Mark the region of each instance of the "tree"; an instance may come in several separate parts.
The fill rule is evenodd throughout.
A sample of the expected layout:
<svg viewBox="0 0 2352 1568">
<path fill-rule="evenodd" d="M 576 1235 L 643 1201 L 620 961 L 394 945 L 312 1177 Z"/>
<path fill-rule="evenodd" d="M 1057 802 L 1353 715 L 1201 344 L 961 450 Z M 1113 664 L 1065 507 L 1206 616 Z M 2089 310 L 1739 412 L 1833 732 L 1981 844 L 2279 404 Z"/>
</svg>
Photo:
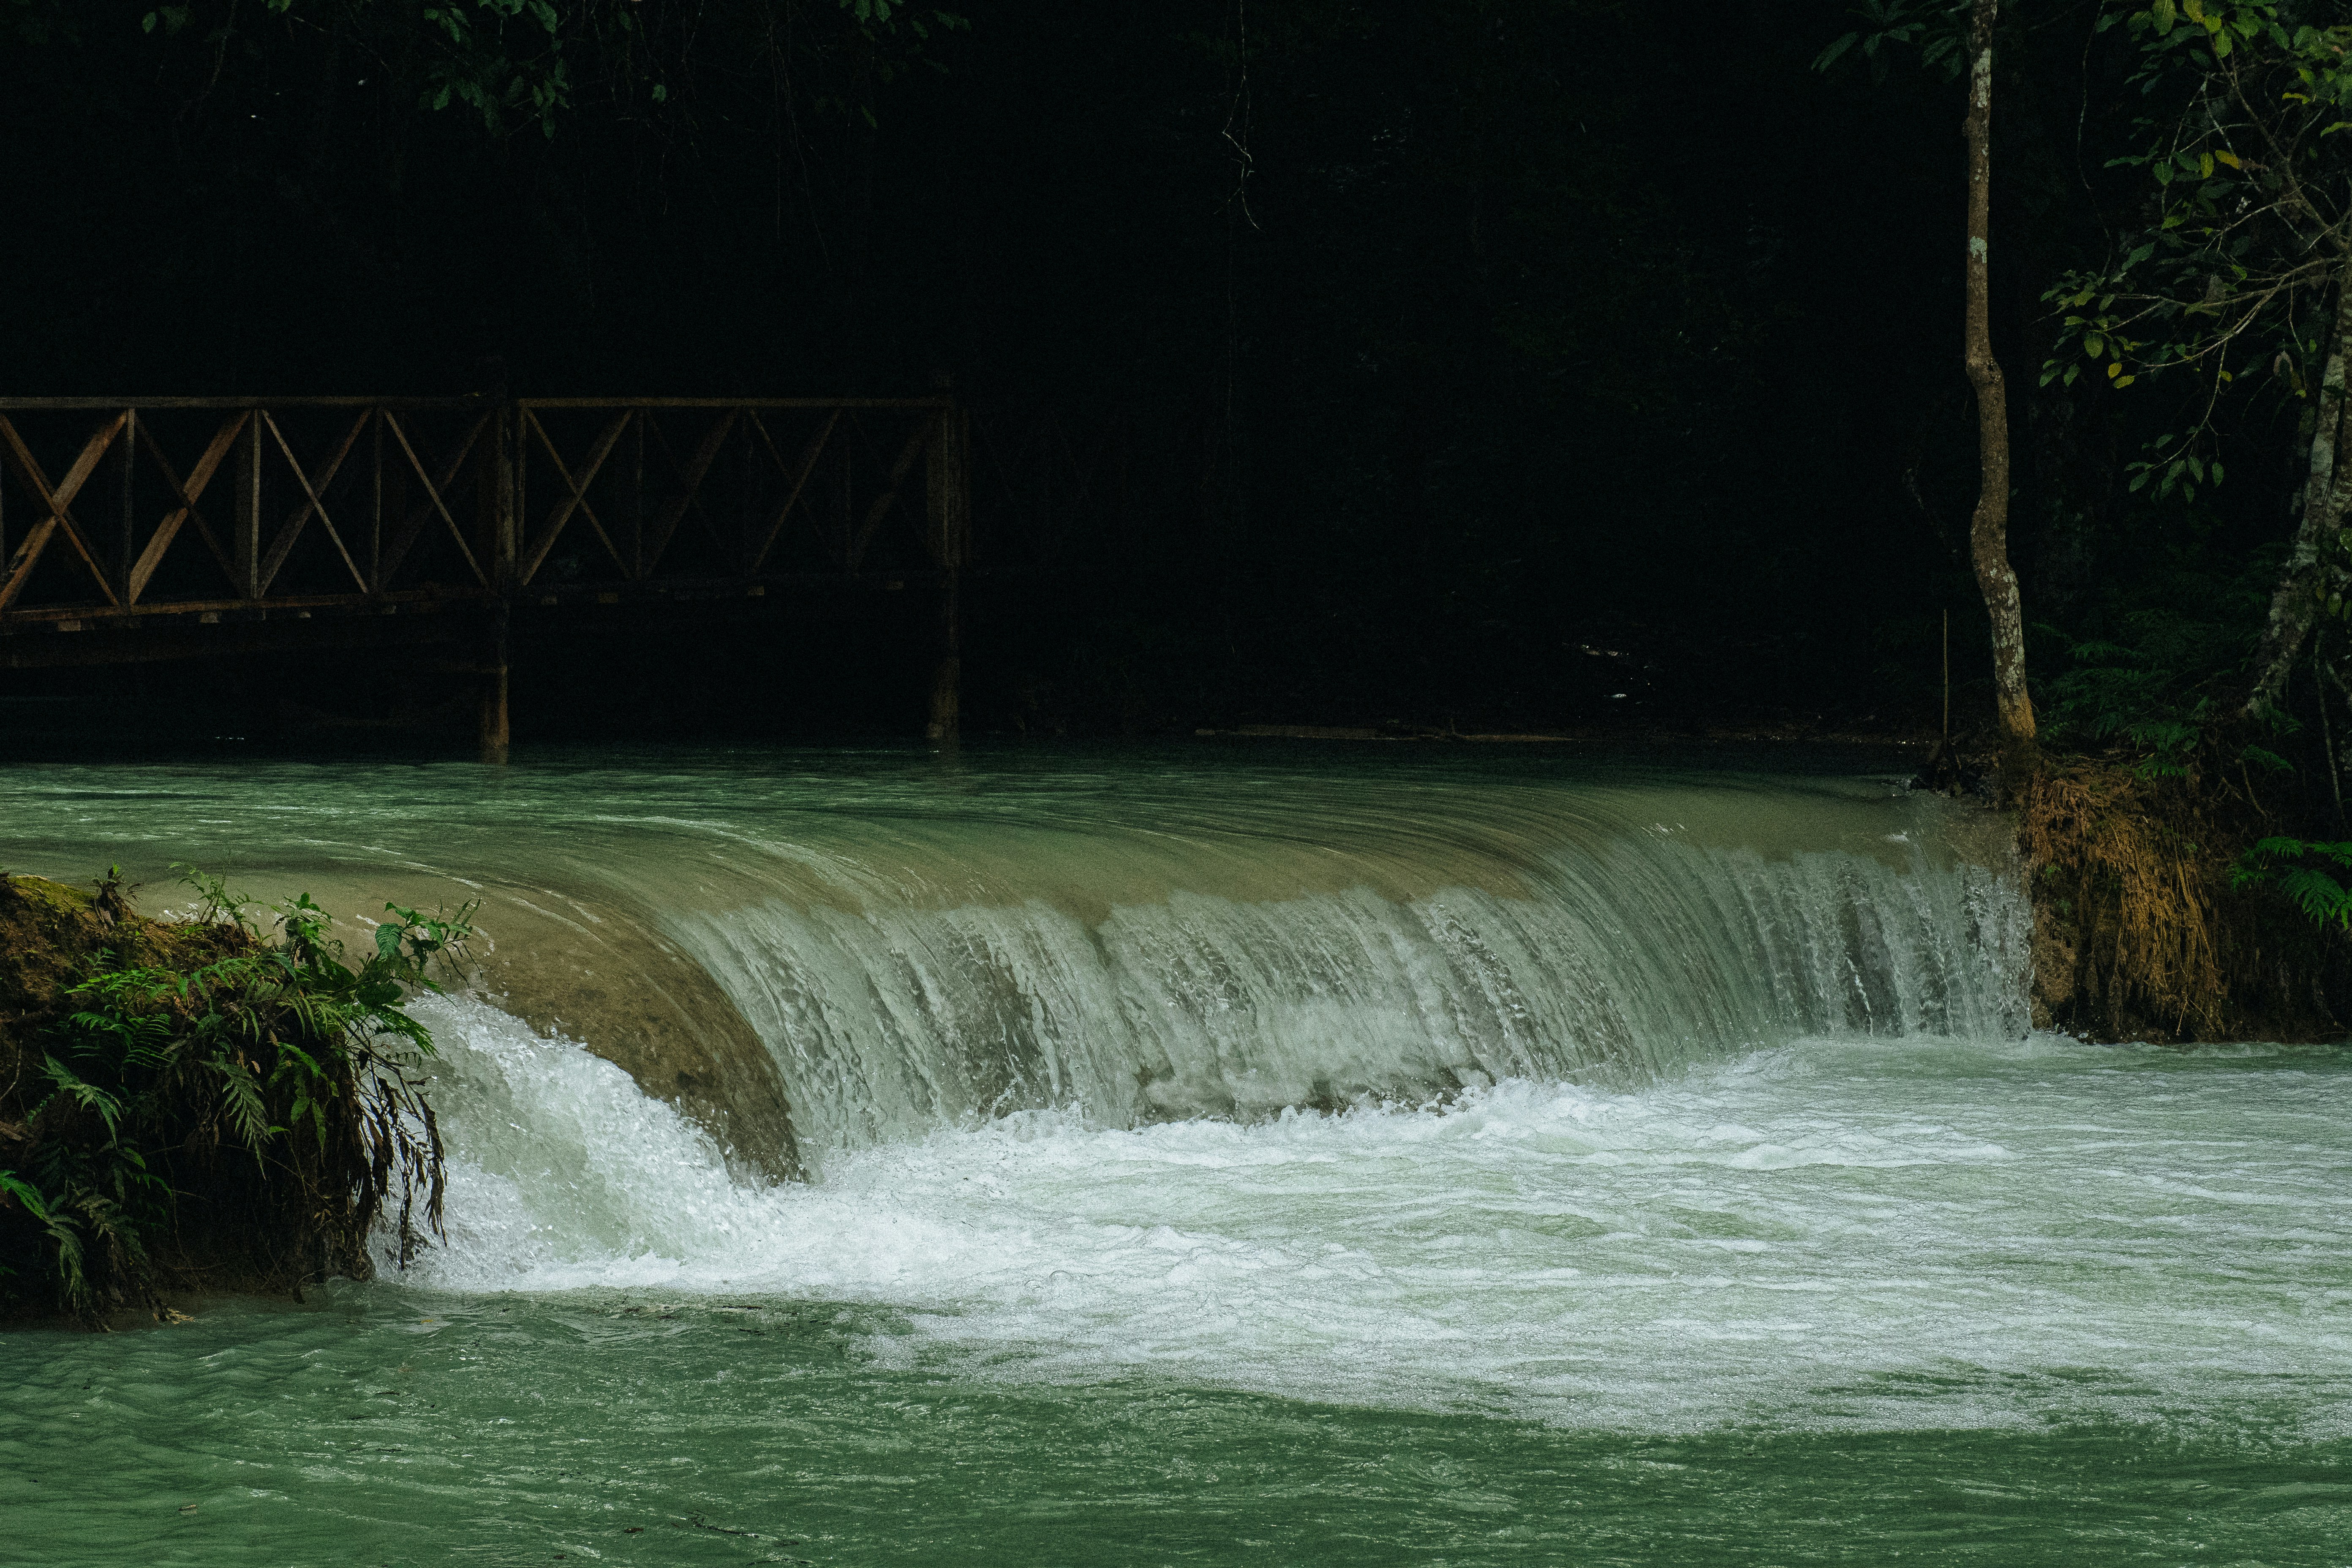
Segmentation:
<svg viewBox="0 0 2352 1568">
<path fill-rule="evenodd" d="M 1956 76 L 1964 63 L 1968 97 L 1964 126 L 1968 174 L 1966 290 L 1963 361 L 1977 400 L 1979 492 L 1970 528 L 1970 551 L 1976 577 L 1990 617 L 2004 776 L 2011 777 L 2033 762 L 2037 727 L 2025 672 L 2024 627 L 2018 581 L 2008 554 L 2011 458 L 2005 380 L 1990 342 L 1990 274 L 1992 102 L 1998 0 L 1915 5 L 1905 0 L 1867 0 L 1859 12 L 1870 28 L 1847 34 L 1826 47 L 1815 64 L 1824 69 L 1856 48 L 1881 77 L 1895 47 L 1916 46 L 1924 63 Z M 1965 11 L 1965 37 L 1958 25 Z"/>
<path fill-rule="evenodd" d="M 1990 149 L 1994 30 L 1999 0 L 1975 0 L 1970 9 L 1966 131 L 1969 185 L 1966 288 L 1965 361 L 1977 400 L 1979 443 L 1979 494 L 1971 521 L 1970 544 L 1975 573 L 1990 618 L 1996 689 L 2005 773 L 2030 758 L 2036 741 L 2035 717 L 2025 678 L 2024 630 L 2017 577 L 2009 558 L 2010 441 L 2004 377 L 1991 349 L 1990 327 Z"/>
<path fill-rule="evenodd" d="M 2162 0 L 2144 8 L 2110 10 L 2100 26 L 2126 25 L 2140 50 L 2131 83 L 2156 110 L 2139 121 L 2142 147 L 2114 163 L 2147 170 L 2153 188 L 2117 262 L 2063 278 L 2046 297 L 2063 312 L 2057 353 L 2044 366 L 2042 383 L 2099 369 L 2116 390 L 2160 375 L 2188 394 L 2135 469 L 2131 488 L 2189 497 L 2225 478 L 2221 448 L 2230 418 L 2302 420 L 2308 442 L 2294 542 L 2276 584 L 2255 657 L 2243 711 L 2256 716 L 2282 704 L 2288 676 L 2333 588 L 2342 605 L 2340 534 L 2352 489 L 2352 466 L 2337 462 L 2346 435 L 2346 374 L 2352 356 L 2352 144 L 2351 29 L 2343 0 L 2252 0 L 2243 5 Z"/>
</svg>

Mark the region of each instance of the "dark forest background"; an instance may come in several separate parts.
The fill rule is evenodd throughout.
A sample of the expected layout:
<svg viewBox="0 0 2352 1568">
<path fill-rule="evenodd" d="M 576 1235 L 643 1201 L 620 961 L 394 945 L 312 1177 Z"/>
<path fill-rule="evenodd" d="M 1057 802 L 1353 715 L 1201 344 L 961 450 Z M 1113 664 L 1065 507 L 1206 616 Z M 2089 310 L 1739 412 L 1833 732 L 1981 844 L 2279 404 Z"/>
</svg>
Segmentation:
<svg viewBox="0 0 2352 1568">
<path fill-rule="evenodd" d="M 1622 0 L 1174 0 L 1150 6 L 971 0 L 950 15 L 831 0 L 446 0 L 472 29 L 461 39 L 412 0 L 0 1 L 0 389 L 34 394 L 460 393 L 499 375 L 519 395 L 890 394 L 951 380 L 976 410 L 982 499 L 966 712 L 976 730 L 1099 734 L 1265 722 L 1524 729 L 1631 724 L 1932 728 L 1947 612 L 1961 720 L 1990 715 L 1983 611 L 1965 561 L 1976 471 L 1974 408 L 1961 365 L 1961 89 L 1933 71 L 1814 70 L 1822 46 L 1853 25 L 1842 3 L 1670 9 Z M 1995 326 L 2019 441 L 2012 536 L 2044 702 L 2063 724 L 2077 644 L 2162 686 L 2241 658 L 2291 526 L 2292 416 L 2246 433 L 2229 483 L 2189 502 L 2127 491 L 2123 474 L 2151 420 L 2104 384 L 2035 386 L 2053 331 L 2040 296 L 2063 268 L 2098 263 L 2140 187 L 2105 164 L 2131 137 L 2121 36 L 2095 34 L 2093 0 L 2046 0 L 2005 17 L 1996 150 Z M 637 661 L 625 713 L 585 697 L 623 688 L 517 648 L 516 730 L 789 721 L 791 704 L 745 697 L 777 678 L 775 638 L 679 628 Z M 154 670 L 74 678 L 181 693 Z"/>
</svg>

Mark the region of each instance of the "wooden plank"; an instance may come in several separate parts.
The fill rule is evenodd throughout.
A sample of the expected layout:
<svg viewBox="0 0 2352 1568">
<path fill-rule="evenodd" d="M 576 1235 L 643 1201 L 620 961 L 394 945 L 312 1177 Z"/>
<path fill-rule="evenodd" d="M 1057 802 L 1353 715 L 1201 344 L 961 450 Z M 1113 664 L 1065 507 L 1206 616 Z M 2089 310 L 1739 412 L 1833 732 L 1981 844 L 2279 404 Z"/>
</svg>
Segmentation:
<svg viewBox="0 0 2352 1568">
<path fill-rule="evenodd" d="M 12 612 L 7 620 L 16 626 L 68 620 L 114 626 L 193 615 L 234 613 L 265 619 L 282 613 L 326 609 L 348 609 L 363 616 L 383 615 L 406 607 L 427 616 L 440 606 L 470 606 L 479 605 L 489 594 L 478 588 L 404 590 L 381 595 L 349 594 L 286 595 L 264 601 L 236 598 L 194 601 L 163 601 L 125 607 L 78 606 L 46 606 Z M 905 581 L 919 581 L 919 574 L 908 574 Z"/>
<path fill-rule="evenodd" d="M 820 397 L 816 398 L 708 398 L 666 397 L 636 398 L 591 397 L 516 399 L 517 406 L 533 409 L 593 408 L 824 409 L 831 408 L 916 409 L 949 407 L 954 403 L 951 396 L 938 395 L 910 398 Z M 0 409 L 9 405 L 0 402 Z"/>
<path fill-rule="evenodd" d="M 572 477 L 535 414 L 526 407 L 520 416 L 536 437 L 569 494 L 552 508 L 536 538 L 526 550 L 519 564 L 518 583 L 528 584 L 536 574 L 575 509 L 583 514 L 624 576 L 630 575 L 630 563 L 623 558 L 586 500 L 585 493 L 636 412 L 626 410 L 608 424 L 593 441 L 579 479 Z"/>
<path fill-rule="evenodd" d="M 747 574 L 758 574 L 793 507 L 797 505 L 843 410 L 835 406 L 804 447 L 797 469 L 788 469 L 756 412 L 751 414 L 751 424 L 780 470 L 790 482 L 788 493 L 763 537 L 744 565 Z"/>
<path fill-rule="evenodd" d="M 274 438 L 304 493 L 306 500 L 295 508 L 280 530 L 260 566 L 257 596 L 264 596 L 289 553 L 311 511 L 315 511 L 356 584 L 364 593 L 370 586 L 334 527 L 320 493 L 331 485 L 373 410 L 364 410 L 346 432 L 326 466 L 322 477 L 315 487 L 299 462 L 280 427 L 267 410 L 256 410 L 255 416 Z"/>
<path fill-rule="evenodd" d="M 5 577 L 0 577 L 0 613 L 7 612 L 27 580 L 52 534 L 58 527 L 58 519 L 53 515 L 45 518 L 29 531 L 10 562 Z"/>
<path fill-rule="evenodd" d="M 49 516 L 58 524 L 57 531 L 38 530 L 43 549 L 53 531 L 61 531 L 78 553 L 110 606 L 120 602 L 101 565 L 70 514 L 69 504 L 93 472 L 114 438 L 123 428 L 129 417 L 128 409 L 116 412 L 115 416 L 94 432 L 60 483 L 53 490 L 36 458 L 9 422 L 0 417 L 0 454 L 7 458 Z M 37 562 L 39 551 L 35 550 L 32 560 Z M 33 561 L 26 562 L 27 574 Z"/>
<path fill-rule="evenodd" d="M 136 436 L 171 488 L 177 505 L 159 524 L 133 566 L 127 603 L 136 604 L 183 525 L 193 519 L 199 533 L 234 586 L 237 585 L 231 557 L 197 510 L 196 503 L 251 415 L 240 412 L 223 423 L 184 482 L 154 439 L 149 422 L 140 422 Z"/>
<path fill-rule="evenodd" d="M 680 475 L 684 491 L 665 506 L 656 523 L 653 537 L 643 569 L 649 574 L 659 563 L 683 517 L 740 413 L 739 409 L 730 406 L 725 416 L 714 422 Z"/>
<path fill-rule="evenodd" d="M 135 434 L 141 425 L 135 410 L 126 410 L 123 437 L 119 443 L 119 490 L 113 546 L 110 552 L 110 574 L 119 603 L 130 602 L 130 578 L 136 556 L 136 451 Z"/>
<path fill-rule="evenodd" d="M 92 411 L 127 409 L 257 410 L 263 408 L 356 408 L 386 406 L 407 410 L 464 409 L 487 406 L 489 401 L 478 394 L 451 397 L 412 396 L 403 397 L 342 396 L 285 397 L 55 397 L 0 398 L 0 411 Z"/>
<path fill-rule="evenodd" d="M 428 496 L 427 503 L 415 510 L 403 525 L 400 535 L 386 551 L 378 582 L 390 582 L 410 549 L 436 512 L 444 520 L 467 563 L 483 586 L 489 585 L 442 499 L 441 490 L 453 482 L 494 415 L 487 410 L 470 426 L 455 447 L 454 455 L 443 466 L 438 480 L 428 475 L 402 426 L 387 409 L 383 420 Z"/>
<path fill-rule="evenodd" d="M 892 465 L 887 488 L 875 499 L 851 546 L 846 563 L 849 572 L 859 571 L 865 552 L 892 507 L 917 458 L 921 454 L 930 432 L 929 422 L 919 422 Z"/>
</svg>

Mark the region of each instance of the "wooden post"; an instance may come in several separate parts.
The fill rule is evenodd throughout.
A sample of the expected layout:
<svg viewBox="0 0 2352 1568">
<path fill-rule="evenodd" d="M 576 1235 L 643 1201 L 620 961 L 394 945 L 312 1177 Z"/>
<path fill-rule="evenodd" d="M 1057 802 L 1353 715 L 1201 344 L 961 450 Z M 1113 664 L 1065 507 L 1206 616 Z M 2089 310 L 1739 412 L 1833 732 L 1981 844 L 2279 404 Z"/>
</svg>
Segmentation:
<svg viewBox="0 0 2352 1568">
<path fill-rule="evenodd" d="M 503 459 L 497 467 L 502 479 L 496 500 L 493 583 L 501 595 L 510 595 L 517 583 L 520 542 L 520 520 L 524 508 L 527 452 L 522 435 L 520 410 L 510 404 L 497 418 Z"/>
<path fill-rule="evenodd" d="M 366 574 L 369 594 L 380 594 L 383 590 L 381 565 L 383 538 L 384 494 L 383 433 L 384 410 L 378 406 L 372 416 L 373 456 L 371 490 L 371 521 Z"/>
<path fill-rule="evenodd" d="M 509 605 L 504 597 L 491 600 L 477 667 L 479 684 L 478 739 L 480 762 L 499 766 L 508 763 L 509 741 L 508 646 Z"/>
<path fill-rule="evenodd" d="M 644 570 L 644 547 L 646 511 L 645 498 L 646 412 L 641 408 L 633 414 L 634 456 L 634 483 L 626 570 L 626 576 L 633 581 L 643 576 Z"/>
<path fill-rule="evenodd" d="M 477 472 L 476 547 L 493 592 L 503 595 L 511 587 L 518 554 L 515 503 L 519 487 L 516 470 L 521 447 L 513 437 L 518 413 L 510 405 L 494 414 L 485 433 Z"/>
<path fill-rule="evenodd" d="M 522 448 L 519 437 L 520 413 L 509 404 L 493 416 L 481 472 L 483 550 L 493 595 L 480 666 L 479 752 L 483 763 L 501 766 L 509 761 L 509 622 L 519 551 L 516 513 Z"/>
<path fill-rule="evenodd" d="M 930 552 L 939 574 L 938 640 L 926 738 L 952 744 L 960 736 L 961 690 L 961 576 L 969 557 L 969 415 L 961 406 L 952 405 L 938 412 L 927 452 L 927 491 Z"/>
<path fill-rule="evenodd" d="M 263 423 L 259 408 L 247 412 L 245 427 L 236 439 L 236 470 L 231 553 L 235 590 L 238 597 L 249 600 L 259 598 L 259 570 L 261 552 L 261 478 Z"/>
<path fill-rule="evenodd" d="M 138 418 L 135 407 L 127 410 L 121 433 L 120 510 L 118 537 L 113 553 L 111 578 L 117 603 L 127 608 L 132 601 L 132 573 L 137 555 L 135 504 L 135 451 Z"/>
</svg>

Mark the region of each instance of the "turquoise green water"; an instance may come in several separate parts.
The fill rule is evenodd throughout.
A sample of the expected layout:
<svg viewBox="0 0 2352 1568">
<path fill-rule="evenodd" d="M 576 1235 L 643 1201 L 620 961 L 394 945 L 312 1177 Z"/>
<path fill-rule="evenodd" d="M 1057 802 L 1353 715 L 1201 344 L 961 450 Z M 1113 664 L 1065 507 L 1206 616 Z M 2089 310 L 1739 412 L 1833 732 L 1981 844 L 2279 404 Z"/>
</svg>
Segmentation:
<svg viewBox="0 0 2352 1568">
<path fill-rule="evenodd" d="M 950 773 L 908 758 L 682 757 L 532 770 L 19 769 L 0 776 L 0 860 L 24 870 L 184 855 L 310 879 L 378 868 L 628 915 L 695 953 L 772 1051 L 818 1179 L 771 1188 L 733 1180 L 711 1136 L 608 1064 L 472 996 L 427 1003 L 455 1165 L 449 1238 L 405 1275 L 329 1287 L 303 1307 L 216 1303 L 187 1323 L 97 1337 L 25 1329 L 0 1335 L 0 1563 L 2352 1563 L 2352 1070 L 2333 1049 L 2087 1047 L 2023 1027 L 2021 911 L 1982 824 L 1865 777 L 1287 756 L 1246 764 L 1186 755 L 970 762 Z"/>
</svg>

